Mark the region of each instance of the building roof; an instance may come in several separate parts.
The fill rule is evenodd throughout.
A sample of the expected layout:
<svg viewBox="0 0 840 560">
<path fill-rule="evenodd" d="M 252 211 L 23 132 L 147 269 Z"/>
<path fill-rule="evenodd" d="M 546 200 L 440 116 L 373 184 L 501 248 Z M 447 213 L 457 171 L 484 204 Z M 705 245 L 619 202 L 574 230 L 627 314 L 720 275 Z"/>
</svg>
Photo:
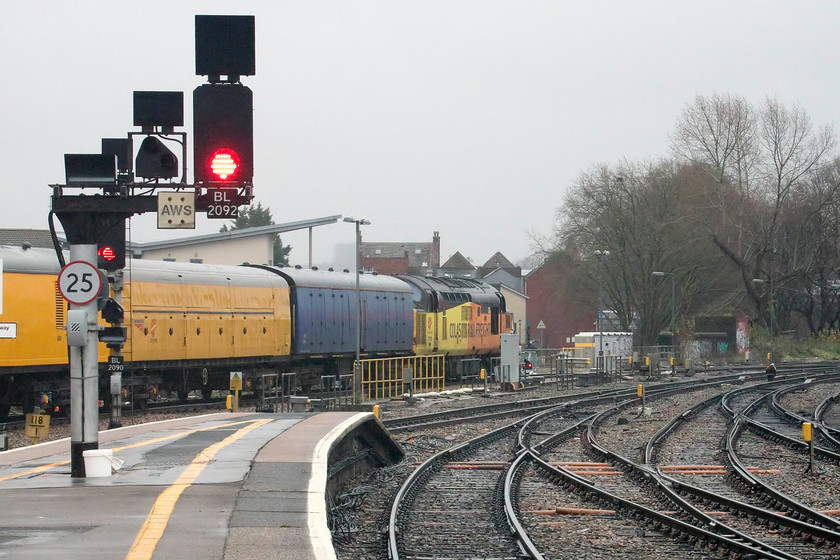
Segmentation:
<svg viewBox="0 0 840 560">
<path fill-rule="evenodd" d="M 485 262 L 482 268 L 494 270 L 498 268 L 507 269 L 512 269 L 517 267 L 512 263 L 500 252 L 496 252 L 492 257 Z"/>
<path fill-rule="evenodd" d="M 49 230 L 31 229 L 0 229 L 0 245 L 21 246 L 26 242 L 32 247 L 54 249 L 53 241 Z M 59 240 L 64 246 L 64 239 L 59 236 Z"/>
<path fill-rule="evenodd" d="M 331 224 L 341 219 L 342 215 L 335 215 L 326 217 L 272 225 L 255 227 L 203 235 L 143 243 L 132 242 L 130 245 L 133 250 L 141 252 L 151 250 L 165 249 L 171 247 L 179 247 L 209 243 L 213 243 L 223 240 L 241 238 L 280 233 Z"/>
<path fill-rule="evenodd" d="M 411 268 L 426 268 L 430 267 L 432 242 L 362 242 L 360 245 L 360 251 L 363 258 L 368 259 L 408 259 L 408 266 Z"/>
<path fill-rule="evenodd" d="M 457 251 L 439 268 L 444 269 L 467 270 L 474 270 L 475 266 L 471 263 L 458 251 Z"/>
<path fill-rule="evenodd" d="M 525 299 L 529 299 L 529 296 L 505 284 L 490 284 L 492 285 L 501 291 L 509 291 Z"/>
</svg>

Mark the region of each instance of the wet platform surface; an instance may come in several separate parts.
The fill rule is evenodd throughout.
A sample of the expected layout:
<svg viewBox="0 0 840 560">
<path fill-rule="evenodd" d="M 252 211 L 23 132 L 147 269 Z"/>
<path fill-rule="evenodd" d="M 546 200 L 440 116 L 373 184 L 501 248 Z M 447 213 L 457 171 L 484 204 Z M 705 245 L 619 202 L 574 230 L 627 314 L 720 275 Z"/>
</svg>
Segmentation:
<svg viewBox="0 0 840 560">
<path fill-rule="evenodd" d="M 131 558 L 228 559 L 293 558 L 335 558 L 327 525 L 324 495 L 329 447 L 372 414 L 356 413 L 244 414 L 222 413 L 100 432 L 99 449 L 113 449 L 113 456 L 125 462 L 111 477 L 77 478 L 70 477 L 70 444 L 65 440 L 0 453 L 0 558 L 40 559 L 51 557 L 96 559 Z"/>
</svg>

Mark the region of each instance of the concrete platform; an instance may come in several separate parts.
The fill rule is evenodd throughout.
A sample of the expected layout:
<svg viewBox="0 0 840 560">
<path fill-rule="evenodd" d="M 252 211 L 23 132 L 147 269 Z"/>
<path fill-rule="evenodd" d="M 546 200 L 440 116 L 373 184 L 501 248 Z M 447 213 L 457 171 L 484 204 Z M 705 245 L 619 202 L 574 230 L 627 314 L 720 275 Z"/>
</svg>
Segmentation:
<svg viewBox="0 0 840 560">
<path fill-rule="evenodd" d="M 125 464 L 111 476 L 96 478 L 70 478 L 70 447 L 68 439 L 0 453 L 0 558 L 34 559 L 57 555 L 66 558 L 159 558 L 257 560 L 262 558 L 335 559 L 327 521 L 325 491 L 332 484 L 374 464 L 356 463 L 328 477 L 328 467 L 366 447 L 373 450 L 376 461 L 387 465 L 402 458 L 402 451 L 373 414 L 329 412 L 281 414 L 215 414 L 100 432 L 100 449 L 109 448 Z"/>
</svg>

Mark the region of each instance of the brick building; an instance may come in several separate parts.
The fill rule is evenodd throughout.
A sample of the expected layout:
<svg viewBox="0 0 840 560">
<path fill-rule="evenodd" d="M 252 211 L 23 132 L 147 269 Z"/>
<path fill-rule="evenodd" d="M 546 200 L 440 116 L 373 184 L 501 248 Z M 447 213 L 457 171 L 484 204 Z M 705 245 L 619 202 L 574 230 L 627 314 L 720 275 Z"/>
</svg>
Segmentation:
<svg viewBox="0 0 840 560">
<path fill-rule="evenodd" d="M 575 333 L 593 331 L 597 314 L 595 301 L 588 294 L 579 292 L 579 286 L 570 281 L 577 265 L 568 254 L 555 254 L 538 267 L 534 269 L 524 278 L 525 290 L 528 300 L 526 331 L 534 346 L 556 349 L 570 346 Z M 546 328 L 537 329 L 541 321 Z"/>
<path fill-rule="evenodd" d="M 359 248 L 360 265 L 364 271 L 375 271 L 381 274 L 401 274 L 434 275 L 436 270 L 440 268 L 440 239 L 439 232 L 435 231 L 431 242 L 362 242 L 360 233 Z"/>
</svg>

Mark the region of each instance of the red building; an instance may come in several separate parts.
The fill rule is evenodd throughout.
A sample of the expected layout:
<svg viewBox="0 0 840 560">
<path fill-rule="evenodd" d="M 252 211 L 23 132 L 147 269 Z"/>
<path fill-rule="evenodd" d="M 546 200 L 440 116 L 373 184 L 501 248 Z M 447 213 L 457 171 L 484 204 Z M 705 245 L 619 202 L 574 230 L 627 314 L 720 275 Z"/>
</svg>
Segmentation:
<svg viewBox="0 0 840 560">
<path fill-rule="evenodd" d="M 578 263 L 565 253 L 553 255 L 541 265 L 533 270 L 525 277 L 524 290 L 528 297 L 527 316 L 527 332 L 533 346 L 556 349 L 572 346 L 574 334 L 581 332 L 593 331 L 597 315 L 595 299 L 598 295 L 593 291 L 582 291 Z M 538 328 L 541 322 L 544 328 Z"/>
</svg>

